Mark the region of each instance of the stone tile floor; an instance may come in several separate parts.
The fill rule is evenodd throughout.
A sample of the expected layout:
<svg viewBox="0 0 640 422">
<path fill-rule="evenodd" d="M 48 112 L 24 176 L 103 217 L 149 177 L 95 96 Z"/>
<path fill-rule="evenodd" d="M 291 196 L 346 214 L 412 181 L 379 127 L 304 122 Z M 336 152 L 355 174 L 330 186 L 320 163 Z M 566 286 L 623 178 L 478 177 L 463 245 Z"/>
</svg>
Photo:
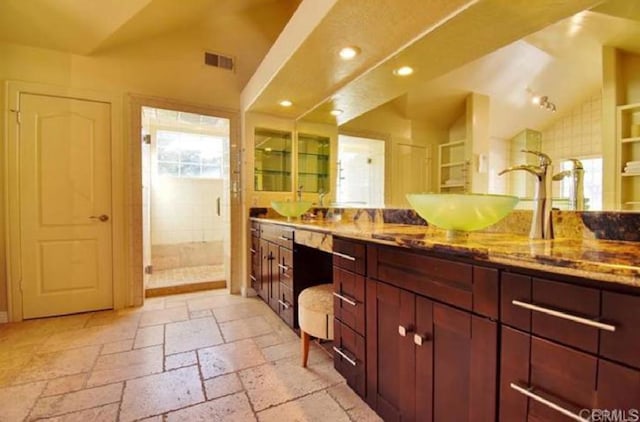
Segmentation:
<svg viewBox="0 0 640 422">
<path fill-rule="evenodd" d="M 308 369 L 300 367 L 300 346 L 298 337 L 259 299 L 227 295 L 225 291 L 208 291 L 147 299 L 144 307 L 82 314 L 0 325 L 0 421 L 155 421 L 376 421 L 380 419 L 346 385 L 344 379 L 333 369 L 331 357 L 317 345 L 312 346 Z"/>
<path fill-rule="evenodd" d="M 225 280 L 225 276 L 224 265 L 206 265 L 204 266 L 182 267 L 163 270 L 154 270 L 149 279 L 146 288 L 155 288 L 168 287 L 201 282 L 207 282 Z"/>
</svg>

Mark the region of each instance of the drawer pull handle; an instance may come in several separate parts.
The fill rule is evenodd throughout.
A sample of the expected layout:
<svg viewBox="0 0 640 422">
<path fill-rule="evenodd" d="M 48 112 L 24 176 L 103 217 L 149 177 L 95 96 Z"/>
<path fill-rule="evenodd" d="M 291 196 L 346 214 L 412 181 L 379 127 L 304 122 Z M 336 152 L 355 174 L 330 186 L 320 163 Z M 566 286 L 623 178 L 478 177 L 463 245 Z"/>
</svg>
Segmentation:
<svg viewBox="0 0 640 422">
<path fill-rule="evenodd" d="M 279 299 L 278 298 L 278 303 L 284 307 L 286 311 L 287 310 L 290 308 L 290 304 L 289 304 L 286 302 Z"/>
<path fill-rule="evenodd" d="M 250 252 L 253 254 L 256 254 L 256 250 L 252 248 L 250 248 Z"/>
<path fill-rule="evenodd" d="M 400 336 L 405 337 L 406 337 L 406 335 L 411 333 L 413 330 L 411 326 L 405 327 L 401 325 L 399 325 L 398 328 L 398 332 Z"/>
<path fill-rule="evenodd" d="M 258 229 L 254 228 L 250 228 L 250 231 L 253 232 L 258 232 Z"/>
<path fill-rule="evenodd" d="M 356 258 L 352 256 L 338 252 L 333 251 L 332 254 L 339 257 L 352 261 L 356 261 Z"/>
<path fill-rule="evenodd" d="M 284 271 L 288 271 L 289 269 L 289 267 L 285 265 L 278 263 L 278 267 Z"/>
<path fill-rule="evenodd" d="M 257 281 L 256 277 L 255 277 L 252 275 L 250 275 L 250 279 L 255 282 Z"/>
<path fill-rule="evenodd" d="M 596 321 L 586 318 L 547 308 L 539 306 L 529 303 L 516 300 L 512 300 L 512 304 L 523 308 L 553 316 L 596 328 L 607 331 L 614 332 L 616 331 L 616 327 L 612 325 Z"/>
<path fill-rule="evenodd" d="M 566 416 L 577 421 L 584 422 L 590 422 L 590 419 L 584 418 L 577 414 L 539 395 L 534 392 L 535 388 L 533 387 L 523 387 L 515 383 L 510 383 L 510 387 L 516 391 Z"/>
<path fill-rule="evenodd" d="M 282 277 L 287 278 L 292 278 L 285 272 L 283 272 L 281 273 Z"/>
<path fill-rule="evenodd" d="M 333 292 L 333 295 L 343 301 L 353 306 L 357 306 L 357 304 L 354 300 L 340 294 L 336 292 Z"/>
<path fill-rule="evenodd" d="M 282 235 L 277 238 L 280 240 L 287 241 L 291 241 L 292 239 L 286 237 Z"/>
<path fill-rule="evenodd" d="M 345 353 L 339 348 L 335 346 L 333 346 L 333 350 L 344 359 L 349 362 L 352 366 L 357 366 L 357 364 L 356 360 L 352 359 Z"/>
<path fill-rule="evenodd" d="M 428 341 L 428 337 L 424 335 L 421 335 L 416 333 L 415 335 L 414 333 L 414 343 L 418 346 L 422 346 L 425 341 Z"/>
</svg>

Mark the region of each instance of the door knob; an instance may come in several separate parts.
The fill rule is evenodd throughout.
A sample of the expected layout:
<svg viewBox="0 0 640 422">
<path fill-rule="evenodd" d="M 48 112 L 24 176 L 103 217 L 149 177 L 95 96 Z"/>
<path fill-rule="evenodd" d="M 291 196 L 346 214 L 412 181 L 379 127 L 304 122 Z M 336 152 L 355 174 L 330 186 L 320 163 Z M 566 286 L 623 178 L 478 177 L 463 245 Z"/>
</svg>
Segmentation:
<svg viewBox="0 0 640 422">
<path fill-rule="evenodd" d="M 105 222 L 109 220 L 109 216 L 105 214 L 101 214 L 103 215 L 95 216 L 89 216 L 89 219 L 96 220 L 98 220 L 102 222 Z"/>
</svg>

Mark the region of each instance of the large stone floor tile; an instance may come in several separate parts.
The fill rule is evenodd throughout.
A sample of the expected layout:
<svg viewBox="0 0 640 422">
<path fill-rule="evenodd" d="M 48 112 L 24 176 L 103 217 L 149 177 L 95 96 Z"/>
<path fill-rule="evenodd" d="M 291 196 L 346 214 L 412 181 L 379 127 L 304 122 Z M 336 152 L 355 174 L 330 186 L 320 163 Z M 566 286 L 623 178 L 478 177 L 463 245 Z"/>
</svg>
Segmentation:
<svg viewBox="0 0 640 422">
<path fill-rule="evenodd" d="M 92 408 L 119 402 L 122 394 L 123 383 L 118 383 L 99 387 L 82 390 L 62 395 L 47 397 L 39 399 L 33 409 L 29 417 L 32 420 L 64 414 Z"/>
<path fill-rule="evenodd" d="M 100 350 L 100 346 L 85 347 L 35 355 L 22 372 L 15 379 L 15 384 L 39 380 L 46 380 L 79 373 L 88 372 L 93 365 Z"/>
<path fill-rule="evenodd" d="M 139 324 L 141 327 L 164 324 L 181 321 L 188 320 L 189 318 L 188 312 L 186 307 L 175 307 L 168 309 L 160 309 L 143 312 Z"/>
<path fill-rule="evenodd" d="M 226 342 L 232 342 L 241 339 L 260 336 L 268 333 L 272 331 L 272 327 L 268 324 L 262 316 L 254 317 L 226 322 L 218 324 Z"/>
<path fill-rule="evenodd" d="M 213 346 L 224 342 L 219 329 L 212 317 L 207 318 L 202 318 L 169 324 L 166 325 L 165 336 L 165 353 L 168 355 Z"/>
<path fill-rule="evenodd" d="M 69 331 L 52 335 L 42 346 L 39 350 L 41 352 L 49 352 L 72 349 L 86 346 L 106 344 L 134 338 L 136 333 L 137 327 L 135 322 L 128 322 L 124 324 L 115 324 L 103 325 Z"/>
<path fill-rule="evenodd" d="M 328 387 L 343 382 L 343 378 L 334 370 L 332 362 L 317 364 L 304 369 L 297 358 L 282 360 L 247 369 L 240 372 L 240 377 L 252 403 L 255 410 L 259 411 L 291 400 Z"/>
<path fill-rule="evenodd" d="M 121 422 L 126 422 L 160 414 L 170 411 L 175 410 L 204 401 L 204 395 L 197 367 L 193 366 L 127 381 L 122 401 L 120 418 Z"/>
<path fill-rule="evenodd" d="M 198 350 L 199 361 L 201 370 L 204 378 L 207 379 L 254 366 L 263 364 L 265 360 L 260 350 L 251 339 L 244 340 L 220 345 L 204 349 Z"/>
<path fill-rule="evenodd" d="M 218 322 L 224 322 L 256 316 L 262 316 L 269 312 L 274 313 L 264 302 L 256 301 L 255 302 L 245 303 L 229 306 L 220 307 L 213 309 L 213 314 Z"/>
<path fill-rule="evenodd" d="M 118 417 L 119 403 L 114 403 L 103 406 L 84 410 L 44 419 L 39 419 L 39 422 L 116 422 Z"/>
<path fill-rule="evenodd" d="M 39 396 L 45 387 L 46 382 L 43 381 L 34 383 L 10 387 L 0 388 L 0 402 L 2 405 L 2 409 L 0 412 L 0 422 L 10 422 L 21 421 L 25 419 Z"/>
<path fill-rule="evenodd" d="M 245 393 L 239 393 L 203 403 L 187 408 L 172 412 L 167 415 L 167 422 L 185 422 L 183 421 L 196 422 L 223 421 L 226 422 L 247 422 L 256 420 Z"/>
<path fill-rule="evenodd" d="M 211 400 L 223 396 L 242 391 L 243 387 L 237 374 L 235 373 L 231 373 L 207 380 L 204 383 L 207 400 Z"/>
<path fill-rule="evenodd" d="M 327 421 L 338 422 L 350 422 L 350 418 L 344 410 L 324 391 L 320 391 L 286 403 L 268 409 L 258 413 L 258 420 L 263 422 L 302 421 L 315 422 L 323 422 Z"/>
<path fill-rule="evenodd" d="M 157 326 L 153 326 L 145 327 L 138 329 L 136 335 L 134 344 L 134 348 L 138 349 L 156 345 L 164 344 L 164 325 L 159 325 Z"/>
<path fill-rule="evenodd" d="M 125 352 L 103 355 L 98 358 L 87 382 L 87 386 L 92 386 L 106 384 L 131 379 L 150 374 L 162 372 L 164 360 L 162 346 L 155 346 L 147 348 L 134 350 Z"/>
</svg>

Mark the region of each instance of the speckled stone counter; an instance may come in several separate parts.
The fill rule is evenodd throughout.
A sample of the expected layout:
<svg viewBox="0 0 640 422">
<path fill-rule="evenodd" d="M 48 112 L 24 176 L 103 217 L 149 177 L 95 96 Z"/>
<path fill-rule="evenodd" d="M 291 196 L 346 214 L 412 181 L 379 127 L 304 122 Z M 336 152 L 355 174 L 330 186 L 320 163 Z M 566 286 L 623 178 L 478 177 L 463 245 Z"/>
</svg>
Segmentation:
<svg viewBox="0 0 640 422">
<path fill-rule="evenodd" d="M 584 278 L 604 282 L 617 283 L 640 288 L 640 242 L 614 241 L 568 237 L 559 237 L 553 240 L 531 240 L 525 235 L 500 232 L 474 232 L 464 241 L 447 241 L 445 231 L 431 226 L 385 223 L 374 219 L 366 221 L 358 220 L 340 221 L 336 222 L 321 219 L 306 221 L 298 220 L 291 222 L 277 218 L 254 218 L 255 221 L 288 225 L 300 230 L 300 236 L 296 235 L 296 242 L 329 251 L 331 243 L 330 237 L 334 235 L 398 246 L 447 254 L 482 261 Z"/>
</svg>

